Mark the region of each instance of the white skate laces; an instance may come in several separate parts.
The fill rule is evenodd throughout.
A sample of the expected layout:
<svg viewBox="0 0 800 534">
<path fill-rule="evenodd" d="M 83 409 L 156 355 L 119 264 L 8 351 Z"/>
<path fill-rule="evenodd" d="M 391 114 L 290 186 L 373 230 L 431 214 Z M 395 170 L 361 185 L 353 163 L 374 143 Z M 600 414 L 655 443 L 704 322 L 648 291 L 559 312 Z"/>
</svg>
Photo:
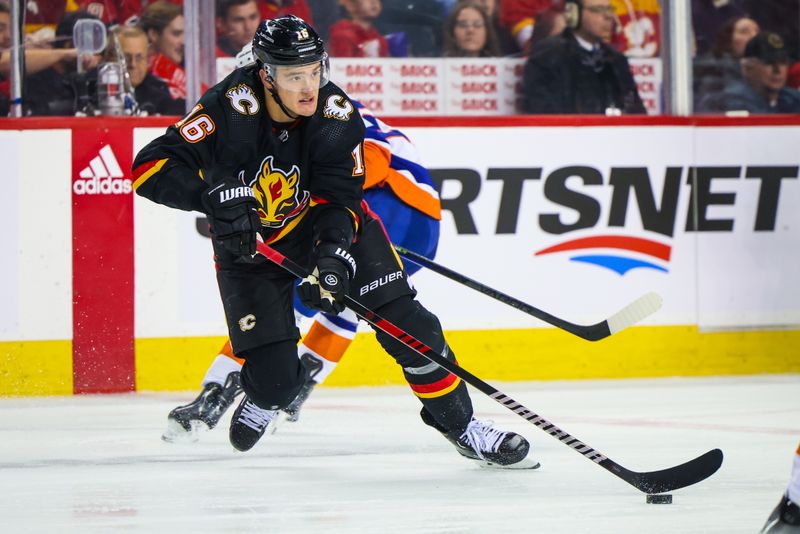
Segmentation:
<svg viewBox="0 0 800 534">
<path fill-rule="evenodd" d="M 247 399 L 245 402 L 239 415 L 237 421 L 257 432 L 261 432 L 272 420 L 278 413 L 278 410 L 265 410 L 260 408 Z"/>
<path fill-rule="evenodd" d="M 493 421 L 489 420 L 483 421 L 473 418 L 459 439 L 465 441 L 475 452 L 478 457 L 482 460 L 486 460 L 482 452 L 497 452 L 499 447 L 507 433 L 493 428 Z"/>
</svg>

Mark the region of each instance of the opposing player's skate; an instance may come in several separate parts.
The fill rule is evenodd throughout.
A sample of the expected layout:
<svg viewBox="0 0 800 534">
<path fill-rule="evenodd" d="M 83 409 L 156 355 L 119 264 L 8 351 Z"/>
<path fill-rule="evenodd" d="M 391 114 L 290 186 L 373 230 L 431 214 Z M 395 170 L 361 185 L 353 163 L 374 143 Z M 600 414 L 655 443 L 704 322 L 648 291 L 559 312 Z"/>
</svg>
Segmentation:
<svg viewBox="0 0 800 534">
<path fill-rule="evenodd" d="M 239 451 L 249 451 L 267 431 L 273 433 L 279 410 L 265 410 L 255 405 L 245 395 L 232 416 L 229 434 L 230 444 Z"/>
<path fill-rule="evenodd" d="M 800 534 L 800 507 L 795 503 L 789 499 L 788 495 L 784 495 L 769 517 L 766 523 L 760 532 L 763 534 Z"/>
<path fill-rule="evenodd" d="M 297 422 L 299 418 L 300 409 L 309 397 L 315 386 L 317 383 L 309 378 L 303 385 L 296 398 L 286 407 L 282 409 L 286 416 L 286 420 L 290 422 Z"/>
<path fill-rule="evenodd" d="M 235 399 L 242 391 L 239 372 L 230 372 L 227 377 L 224 385 L 212 382 L 205 385 L 199 396 L 189 404 L 178 407 L 169 412 L 167 430 L 162 434 L 162 439 L 167 442 L 188 441 L 197 441 L 201 433 L 214 428 Z"/>
<path fill-rule="evenodd" d="M 320 371 L 323 366 L 322 362 L 316 357 L 308 353 L 304 353 L 300 357 L 301 364 L 304 366 L 307 372 L 307 378 L 296 398 L 286 407 L 281 410 L 280 417 L 276 420 L 274 430 L 285 421 L 292 422 L 297 422 L 299 419 L 299 414 L 303 405 L 310 395 L 317 383 L 314 378 Z"/>
<path fill-rule="evenodd" d="M 532 458 L 530 445 L 524 437 L 512 432 L 504 432 L 493 427 L 491 421 L 483 421 L 473 418 L 461 435 L 454 435 L 441 427 L 424 407 L 421 412 L 422 421 L 440 432 L 455 446 L 457 451 L 463 456 L 477 462 L 481 467 L 509 469 L 534 469 L 540 466 L 539 462 Z"/>
</svg>

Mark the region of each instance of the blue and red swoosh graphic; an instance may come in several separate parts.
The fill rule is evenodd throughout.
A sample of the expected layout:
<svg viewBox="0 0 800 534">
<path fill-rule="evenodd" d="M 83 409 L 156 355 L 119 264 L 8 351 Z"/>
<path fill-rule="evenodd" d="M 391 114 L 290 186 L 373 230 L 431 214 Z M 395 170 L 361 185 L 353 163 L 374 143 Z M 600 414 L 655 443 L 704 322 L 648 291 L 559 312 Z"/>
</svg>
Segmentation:
<svg viewBox="0 0 800 534">
<path fill-rule="evenodd" d="M 634 252 L 663 262 L 668 264 L 671 256 L 671 246 L 653 240 L 637 237 L 617 235 L 602 235 L 575 239 L 554 245 L 538 251 L 534 254 L 537 256 L 566 251 L 573 251 L 597 248 L 606 249 L 614 249 Z M 648 268 L 663 272 L 668 272 L 667 268 L 660 264 L 641 259 L 619 255 L 603 254 L 574 255 L 569 260 L 592 264 L 609 269 L 623 276 L 632 269 L 641 268 Z"/>
</svg>

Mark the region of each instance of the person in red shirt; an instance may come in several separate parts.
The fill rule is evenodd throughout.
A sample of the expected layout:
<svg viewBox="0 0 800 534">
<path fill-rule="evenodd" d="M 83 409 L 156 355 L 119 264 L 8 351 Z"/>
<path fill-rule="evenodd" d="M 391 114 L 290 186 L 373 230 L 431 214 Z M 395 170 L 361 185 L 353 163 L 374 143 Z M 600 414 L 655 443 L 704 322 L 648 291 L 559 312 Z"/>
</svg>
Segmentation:
<svg viewBox="0 0 800 534">
<path fill-rule="evenodd" d="M 218 38 L 216 57 L 235 57 L 242 49 L 246 45 L 250 44 L 261 19 L 259 8 L 256 0 L 222 0 L 218 3 L 217 10 L 216 25 Z"/>
<path fill-rule="evenodd" d="M 387 40 L 374 26 L 375 19 L 380 15 L 382 8 L 381 0 L 342 0 L 342 4 L 350 18 L 340 20 L 331 26 L 328 46 L 330 55 L 334 57 L 388 57 L 390 54 Z"/>
<path fill-rule="evenodd" d="M 186 75 L 183 67 L 185 38 L 184 31 L 184 19 L 181 6 L 168 2 L 160 0 L 149 5 L 141 15 L 139 26 L 147 34 L 150 45 L 150 71 L 153 75 L 166 81 L 173 99 L 186 99 Z"/>
</svg>

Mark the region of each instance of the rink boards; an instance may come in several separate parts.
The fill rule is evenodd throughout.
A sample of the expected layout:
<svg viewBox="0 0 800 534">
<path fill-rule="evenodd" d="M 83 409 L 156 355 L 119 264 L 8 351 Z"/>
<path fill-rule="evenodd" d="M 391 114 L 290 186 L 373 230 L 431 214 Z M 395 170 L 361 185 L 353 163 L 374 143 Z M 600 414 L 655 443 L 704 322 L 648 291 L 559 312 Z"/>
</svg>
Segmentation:
<svg viewBox="0 0 800 534">
<path fill-rule="evenodd" d="M 490 119 L 391 119 L 410 136 L 442 188 L 443 214 L 441 244 L 436 262 L 569 321 L 588 324 L 604 319 L 645 292 L 656 291 L 664 297 L 663 308 L 638 326 L 597 343 L 588 343 L 429 271 L 412 278 L 424 304 L 439 315 L 460 363 L 485 380 L 515 380 L 713 375 L 800 372 L 800 251 L 800 185 L 797 148 L 800 137 L 800 119 L 616 119 L 503 117 Z M 130 165 L 134 153 L 170 123 L 163 119 L 73 119 L 0 122 L 0 155 L 6 195 L 0 221 L 6 233 L 6 260 L 0 264 L 0 394 L 60 394 L 74 392 L 193 389 L 224 339 L 225 329 L 204 222 L 195 215 L 158 206 L 131 193 Z M 329 383 L 344 385 L 402 383 L 400 372 L 365 329 Z"/>
</svg>

